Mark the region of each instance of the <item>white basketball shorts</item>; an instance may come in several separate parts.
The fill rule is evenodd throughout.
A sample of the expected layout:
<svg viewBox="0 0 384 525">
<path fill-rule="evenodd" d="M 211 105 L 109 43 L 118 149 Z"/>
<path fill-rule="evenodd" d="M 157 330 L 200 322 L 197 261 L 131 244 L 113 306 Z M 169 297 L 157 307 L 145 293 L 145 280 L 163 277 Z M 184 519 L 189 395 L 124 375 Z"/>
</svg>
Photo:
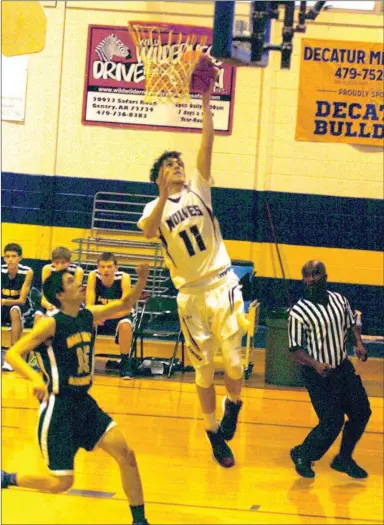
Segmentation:
<svg viewBox="0 0 384 525">
<path fill-rule="evenodd" d="M 220 346 L 224 352 L 222 342 L 238 333 L 240 337 L 245 334 L 247 321 L 245 320 L 243 299 L 239 280 L 232 270 L 227 270 L 222 278 L 216 282 L 212 279 L 213 283 L 199 287 L 189 288 L 179 292 L 177 299 L 181 326 L 186 342 L 192 365 L 196 368 L 212 363 L 215 352 Z M 224 356 L 224 358 L 230 360 L 230 356 Z"/>
</svg>

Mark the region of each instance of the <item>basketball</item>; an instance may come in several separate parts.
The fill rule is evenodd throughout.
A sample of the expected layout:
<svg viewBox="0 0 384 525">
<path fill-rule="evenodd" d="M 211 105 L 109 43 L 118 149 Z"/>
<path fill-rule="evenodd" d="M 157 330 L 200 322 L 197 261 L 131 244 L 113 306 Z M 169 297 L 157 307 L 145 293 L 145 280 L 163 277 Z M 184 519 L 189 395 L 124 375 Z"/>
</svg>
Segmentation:
<svg viewBox="0 0 384 525">
<path fill-rule="evenodd" d="M 190 85 L 190 92 L 197 92 L 201 94 L 205 93 L 209 88 L 211 80 L 216 78 L 216 70 L 208 56 L 202 54 L 199 59 L 192 74 Z"/>
</svg>

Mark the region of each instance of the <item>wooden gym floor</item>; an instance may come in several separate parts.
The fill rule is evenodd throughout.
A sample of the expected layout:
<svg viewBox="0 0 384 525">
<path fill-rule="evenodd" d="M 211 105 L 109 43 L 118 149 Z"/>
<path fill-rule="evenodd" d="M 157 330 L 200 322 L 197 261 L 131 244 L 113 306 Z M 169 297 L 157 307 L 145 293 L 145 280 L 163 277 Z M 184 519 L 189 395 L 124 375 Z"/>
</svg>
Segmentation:
<svg viewBox="0 0 384 525">
<path fill-rule="evenodd" d="M 373 413 L 365 433 L 356 449 L 355 458 L 370 474 L 369 479 L 358 481 L 330 469 L 329 464 L 338 449 L 340 437 L 323 459 L 315 465 L 316 479 L 310 480 L 298 477 L 289 458 L 289 448 L 300 443 L 317 421 L 304 388 L 273 387 L 264 383 L 264 351 L 256 350 L 254 357 L 255 367 L 250 380 L 246 382 L 243 394 L 244 403 L 237 435 L 231 445 L 237 460 L 236 466 L 228 470 L 221 468 L 211 458 L 193 382 L 193 373 L 176 374 L 170 379 L 160 376 L 156 378 L 136 378 L 128 382 L 112 375 L 96 374 L 92 393 L 102 408 L 112 415 L 137 455 L 144 486 L 148 521 L 152 524 L 367 524 L 383 523 L 383 359 L 371 359 L 365 364 L 354 362 L 367 388 Z M 76 457 L 76 475 L 74 487 L 66 494 L 52 495 L 15 487 L 2 491 L 2 524 L 130 524 L 131 516 L 121 488 L 117 465 L 101 450 L 90 453 L 81 450 Z M 8 471 L 42 473 L 46 472 L 37 444 L 36 427 L 38 404 L 30 393 L 30 384 L 15 373 L 2 373 L 2 468 Z M 224 391 L 222 376 L 217 376 L 217 391 L 220 404 Z"/>
</svg>

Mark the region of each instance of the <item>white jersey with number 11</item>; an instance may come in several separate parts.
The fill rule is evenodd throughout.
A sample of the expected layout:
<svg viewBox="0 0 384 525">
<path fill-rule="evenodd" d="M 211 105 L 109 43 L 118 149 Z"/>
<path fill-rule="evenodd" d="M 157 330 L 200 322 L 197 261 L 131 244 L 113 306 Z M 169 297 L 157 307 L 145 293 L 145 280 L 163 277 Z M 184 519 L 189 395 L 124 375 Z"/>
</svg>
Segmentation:
<svg viewBox="0 0 384 525">
<path fill-rule="evenodd" d="M 206 181 L 196 169 L 190 184 L 185 186 L 181 193 L 168 198 L 161 220 L 158 236 L 162 244 L 165 262 L 170 271 L 172 281 L 177 289 L 190 285 L 198 285 L 198 281 L 202 280 L 230 266 L 231 262 L 224 244 L 217 219 L 213 216 L 211 193 L 211 182 Z M 151 214 L 159 199 L 157 198 L 146 205 L 142 216 L 137 225 L 141 228 L 143 221 Z"/>
</svg>

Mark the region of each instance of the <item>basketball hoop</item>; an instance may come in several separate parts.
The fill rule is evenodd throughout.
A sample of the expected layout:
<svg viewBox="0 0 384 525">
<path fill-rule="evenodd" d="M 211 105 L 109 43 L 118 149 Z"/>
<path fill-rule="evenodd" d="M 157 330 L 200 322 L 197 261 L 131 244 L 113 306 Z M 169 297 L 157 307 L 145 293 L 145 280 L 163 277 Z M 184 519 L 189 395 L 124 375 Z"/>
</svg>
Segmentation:
<svg viewBox="0 0 384 525">
<path fill-rule="evenodd" d="M 190 100 L 189 85 L 194 68 L 202 52 L 200 48 L 206 44 L 207 36 L 191 34 L 183 37 L 182 32 L 176 33 L 166 27 L 146 25 L 141 23 L 128 23 L 128 28 L 136 48 L 138 62 L 144 64 L 145 86 L 144 102 L 171 102 L 176 103 Z"/>
</svg>

